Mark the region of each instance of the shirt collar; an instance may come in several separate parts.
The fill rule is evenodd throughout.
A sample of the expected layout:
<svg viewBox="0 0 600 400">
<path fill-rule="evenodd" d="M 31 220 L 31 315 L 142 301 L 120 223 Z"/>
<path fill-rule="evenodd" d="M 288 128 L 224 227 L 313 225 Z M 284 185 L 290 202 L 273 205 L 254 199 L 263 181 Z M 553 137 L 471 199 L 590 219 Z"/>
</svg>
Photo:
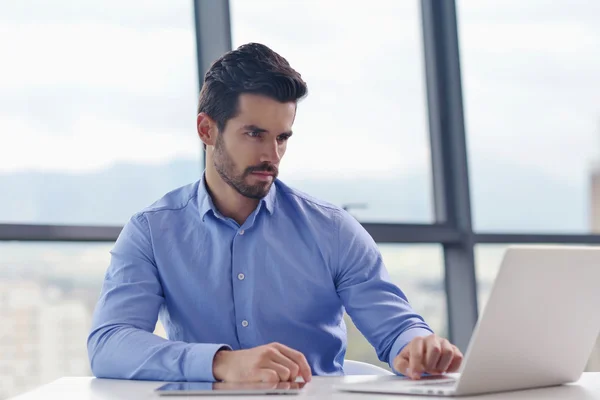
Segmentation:
<svg viewBox="0 0 600 400">
<path fill-rule="evenodd" d="M 203 222 L 206 214 L 211 210 L 218 217 L 224 218 L 215 206 L 211 197 L 207 190 L 206 185 L 205 174 L 203 174 L 198 186 L 198 201 L 199 213 Z M 264 206 L 271 215 L 273 214 L 275 208 L 276 192 L 276 182 L 274 182 L 266 196 L 260 200 L 257 208 Z"/>
</svg>

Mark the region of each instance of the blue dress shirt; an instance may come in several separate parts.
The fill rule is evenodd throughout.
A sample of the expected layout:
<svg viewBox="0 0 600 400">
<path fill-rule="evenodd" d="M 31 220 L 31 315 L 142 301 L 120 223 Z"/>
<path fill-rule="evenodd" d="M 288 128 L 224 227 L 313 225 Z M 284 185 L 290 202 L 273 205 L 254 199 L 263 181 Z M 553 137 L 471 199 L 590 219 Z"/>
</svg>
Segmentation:
<svg viewBox="0 0 600 400">
<path fill-rule="evenodd" d="M 402 291 L 390 281 L 377 245 L 360 224 L 344 210 L 297 191 L 277 180 L 242 226 L 218 212 L 206 189 L 204 179 L 173 191 L 129 220 L 115 243 L 88 339 L 88 352 L 93 373 L 98 377 L 111 378 L 178 381 L 213 381 L 212 364 L 215 353 L 221 348 L 246 349 L 274 342 L 278 342 L 302 352 L 315 375 L 342 375 L 347 341 L 343 315 L 345 309 L 357 327 L 374 347 L 380 360 L 390 363 L 404 346 L 415 337 L 432 334 L 431 329 L 411 307 Z M 153 335 L 158 316 L 170 340 Z"/>
</svg>

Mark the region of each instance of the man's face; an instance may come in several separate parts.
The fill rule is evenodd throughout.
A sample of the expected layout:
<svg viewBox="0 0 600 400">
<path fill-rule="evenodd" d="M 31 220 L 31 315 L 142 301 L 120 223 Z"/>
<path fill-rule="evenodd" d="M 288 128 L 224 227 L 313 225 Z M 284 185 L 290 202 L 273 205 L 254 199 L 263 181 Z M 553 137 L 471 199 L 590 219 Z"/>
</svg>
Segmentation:
<svg viewBox="0 0 600 400">
<path fill-rule="evenodd" d="M 264 96 L 249 94 L 241 94 L 239 98 L 238 107 L 239 111 L 238 115 L 227 122 L 223 132 L 219 132 L 216 140 L 213 158 L 214 165 L 221 178 L 242 195 L 249 198 L 258 199 L 265 197 L 278 174 L 279 164 L 286 150 L 287 142 L 292 133 L 292 126 L 295 118 L 296 106 L 294 102 L 282 103 Z"/>
</svg>

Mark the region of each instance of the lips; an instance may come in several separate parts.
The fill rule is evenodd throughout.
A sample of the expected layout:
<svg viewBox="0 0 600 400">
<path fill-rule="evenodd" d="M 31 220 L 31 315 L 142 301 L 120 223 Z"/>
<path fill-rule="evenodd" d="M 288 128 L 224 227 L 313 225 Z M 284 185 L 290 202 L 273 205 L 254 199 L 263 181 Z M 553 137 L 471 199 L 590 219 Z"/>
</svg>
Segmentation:
<svg viewBox="0 0 600 400">
<path fill-rule="evenodd" d="M 274 179 L 278 174 L 278 170 L 276 166 L 268 163 L 264 163 L 261 165 L 254 166 L 248 168 L 246 174 L 250 175 L 254 175 L 255 177 L 266 178 L 271 177 Z"/>
</svg>

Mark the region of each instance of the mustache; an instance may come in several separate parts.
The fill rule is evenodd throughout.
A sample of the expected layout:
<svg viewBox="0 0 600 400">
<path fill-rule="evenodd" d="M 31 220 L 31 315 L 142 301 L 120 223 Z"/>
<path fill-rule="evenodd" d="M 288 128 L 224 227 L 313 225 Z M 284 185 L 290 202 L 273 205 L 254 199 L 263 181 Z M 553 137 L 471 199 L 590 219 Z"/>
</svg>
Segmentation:
<svg viewBox="0 0 600 400">
<path fill-rule="evenodd" d="M 264 172 L 271 173 L 276 176 L 278 175 L 278 170 L 277 166 L 274 165 L 269 163 L 264 163 L 256 166 L 248 167 L 246 170 L 246 174 L 249 174 L 255 172 Z"/>
</svg>

